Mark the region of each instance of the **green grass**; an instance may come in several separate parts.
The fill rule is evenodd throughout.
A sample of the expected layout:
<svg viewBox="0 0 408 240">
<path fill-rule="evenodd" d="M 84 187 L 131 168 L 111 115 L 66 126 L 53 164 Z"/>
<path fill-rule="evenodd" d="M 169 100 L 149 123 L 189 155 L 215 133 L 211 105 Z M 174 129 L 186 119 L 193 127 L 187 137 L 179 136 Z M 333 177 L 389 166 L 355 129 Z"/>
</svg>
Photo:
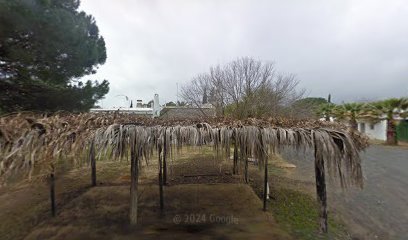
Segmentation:
<svg viewBox="0 0 408 240">
<path fill-rule="evenodd" d="M 273 198 L 270 199 L 269 205 L 269 209 L 278 223 L 280 225 L 297 239 L 313 240 L 314 239 L 350 239 L 350 237 L 346 230 L 345 226 L 329 212 L 328 227 L 329 232 L 327 235 L 319 233 L 319 222 L 318 205 L 316 199 L 309 194 L 294 190 L 289 187 L 279 187 L 271 189 L 271 191 Z M 270 174 L 280 175 L 275 168 L 270 168 Z"/>
</svg>

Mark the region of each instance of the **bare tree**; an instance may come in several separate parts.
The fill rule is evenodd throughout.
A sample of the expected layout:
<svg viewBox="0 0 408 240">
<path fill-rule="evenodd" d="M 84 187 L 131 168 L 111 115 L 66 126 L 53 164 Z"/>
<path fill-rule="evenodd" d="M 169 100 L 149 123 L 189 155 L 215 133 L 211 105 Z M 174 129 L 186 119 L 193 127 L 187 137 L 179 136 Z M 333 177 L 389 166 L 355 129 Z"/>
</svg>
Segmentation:
<svg viewBox="0 0 408 240">
<path fill-rule="evenodd" d="M 215 66 L 217 67 L 211 67 L 210 70 L 209 77 L 211 86 L 212 94 L 212 99 L 210 99 L 210 103 L 214 105 L 215 106 L 217 110 L 217 114 L 221 116 L 225 114 L 225 106 L 230 103 L 229 102 L 229 101 L 226 89 L 225 81 L 225 69 L 223 68 L 219 65 Z"/>
<path fill-rule="evenodd" d="M 289 115 L 292 117 L 296 117 L 298 112 L 294 110 L 292 106 L 296 101 L 301 99 L 305 95 L 305 90 L 303 89 L 298 90 L 297 88 L 299 83 L 294 74 L 285 74 L 281 73 L 276 76 L 275 80 L 271 86 L 271 95 L 269 96 L 270 104 L 269 108 L 273 111 L 278 113 L 278 115 L 283 115 L 281 114 Z"/>
<path fill-rule="evenodd" d="M 180 97 L 188 104 L 197 107 L 201 112 L 206 117 L 206 113 L 201 109 L 203 102 L 202 102 L 204 98 L 210 90 L 210 82 L 208 74 L 200 74 L 195 77 L 191 82 L 181 88 Z"/>
<path fill-rule="evenodd" d="M 266 86 L 271 82 L 274 75 L 274 69 L 273 64 L 267 63 L 263 63 L 250 58 L 242 58 L 234 61 L 226 65 L 224 69 L 225 80 L 224 81 L 226 92 L 233 101 L 237 104 L 244 99 L 244 96 L 250 96 L 255 92 Z"/>
<path fill-rule="evenodd" d="M 198 107 L 201 107 L 202 103 L 203 96 L 208 92 L 210 87 L 208 79 L 208 76 L 205 74 L 200 74 L 193 78 L 191 82 L 181 87 L 180 97 L 185 101 L 191 105 Z"/>
<path fill-rule="evenodd" d="M 293 74 L 278 74 L 275 69 L 273 63 L 264 62 L 247 57 L 243 57 L 231 62 L 223 66 L 218 65 L 210 68 L 209 73 L 199 75 L 193 79 L 191 83 L 183 87 L 181 96 L 185 101 L 190 102 L 199 108 L 204 95 L 209 92 L 209 102 L 215 106 L 219 115 L 229 114 L 238 118 L 255 117 L 275 115 L 281 115 L 288 106 L 303 96 L 304 91 L 297 91 L 296 88 L 299 82 Z"/>
</svg>

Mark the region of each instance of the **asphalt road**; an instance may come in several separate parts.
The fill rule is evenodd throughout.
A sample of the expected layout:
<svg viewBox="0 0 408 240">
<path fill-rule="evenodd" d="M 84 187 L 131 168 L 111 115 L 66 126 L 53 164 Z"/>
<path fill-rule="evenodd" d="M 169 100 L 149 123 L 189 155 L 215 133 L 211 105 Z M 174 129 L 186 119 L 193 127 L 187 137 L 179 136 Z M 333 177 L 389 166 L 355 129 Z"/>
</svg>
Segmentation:
<svg viewBox="0 0 408 240">
<path fill-rule="evenodd" d="M 354 239 L 408 239 L 408 148 L 375 145 L 370 147 L 362 154 L 363 166 L 363 171 L 365 178 L 364 189 L 349 189 L 345 191 L 341 190 L 338 184 L 332 182 L 328 184 L 328 200 L 329 208 L 333 211 L 338 212 L 345 222 L 349 227 Z M 298 166 L 293 177 L 306 182 L 314 183 L 313 157 L 311 153 L 303 154 L 295 154 L 291 151 L 284 151 L 283 157 Z"/>
</svg>

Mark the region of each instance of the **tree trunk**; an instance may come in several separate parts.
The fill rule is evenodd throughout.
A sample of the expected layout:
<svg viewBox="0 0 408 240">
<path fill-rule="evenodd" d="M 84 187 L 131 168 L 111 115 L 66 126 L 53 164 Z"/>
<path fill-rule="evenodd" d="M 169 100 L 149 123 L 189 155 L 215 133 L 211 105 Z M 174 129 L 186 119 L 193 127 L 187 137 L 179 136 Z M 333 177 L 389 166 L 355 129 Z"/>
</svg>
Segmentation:
<svg viewBox="0 0 408 240">
<path fill-rule="evenodd" d="M 349 122 L 351 129 L 355 130 L 356 132 L 358 129 L 358 124 L 356 120 L 357 119 L 351 119 Z"/>
<path fill-rule="evenodd" d="M 54 171 L 53 169 L 50 175 L 50 192 L 51 208 L 51 213 L 54 218 L 56 214 L 55 195 L 55 178 Z"/>
<path fill-rule="evenodd" d="M 388 119 L 387 122 L 387 129 L 386 144 L 389 145 L 397 145 L 398 143 L 397 138 L 396 127 L 392 119 Z"/>
<path fill-rule="evenodd" d="M 91 170 L 91 182 L 92 186 L 96 186 L 96 165 L 95 152 L 94 141 L 92 141 L 90 150 L 90 154 Z"/>
<path fill-rule="evenodd" d="M 320 231 L 324 233 L 327 233 L 328 229 L 327 228 L 327 196 L 326 192 L 325 173 L 325 169 L 323 157 L 322 155 L 317 153 L 316 148 L 315 149 L 315 172 L 316 186 L 317 198 L 319 205 L 320 209 L 319 214 L 320 220 L 319 218 Z"/>
<path fill-rule="evenodd" d="M 137 224 L 138 210 L 138 176 L 139 172 L 138 165 L 139 157 L 135 149 L 131 149 L 131 176 L 130 201 L 130 223 L 133 224 Z"/>
</svg>

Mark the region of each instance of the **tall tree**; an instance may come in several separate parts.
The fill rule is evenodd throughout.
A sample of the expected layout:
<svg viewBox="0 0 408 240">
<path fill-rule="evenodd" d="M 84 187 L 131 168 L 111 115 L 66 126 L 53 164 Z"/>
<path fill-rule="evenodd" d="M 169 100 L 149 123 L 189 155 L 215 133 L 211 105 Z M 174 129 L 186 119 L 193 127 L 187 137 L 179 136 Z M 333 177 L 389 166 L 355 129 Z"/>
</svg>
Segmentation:
<svg viewBox="0 0 408 240">
<path fill-rule="evenodd" d="M 320 105 L 316 111 L 318 115 L 325 118 L 325 121 L 331 121 L 331 118 L 334 117 L 334 110 L 336 106 L 335 104 L 328 102 L 329 103 L 324 103 Z"/>
<path fill-rule="evenodd" d="M 174 107 L 178 105 L 172 101 L 165 103 L 165 106 L 170 107 Z"/>
<path fill-rule="evenodd" d="M 206 74 L 201 74 L 192 79 L 192 81 L 184 86 L 182 86 L 180 95 L 186 104 L 193 106 L 198 108 L 205 117 L 206 113 L 201 109 L 202 105 L 202 101 L 204 97 L 208 92 L 209 89 L 210 89 L 210 94 L 207 99 L 210 103 L 214 104 L 216 98 L 214 89 L 211 89 L 210 80 L 208 75 Z M 218 107 L 217 105 L 214 106 Z"/>
<path fill-rule="evenodd" d="M 215 106 L 218 115 L 228 114 L 238 118 L 275 116 L 284 114 L 283 109 L 290 105 L 295 101 L 301 98 L 303 91 L 297 91 L 296 87 L 299 83 L 292 74 L 280 74 L 275 72 L 274 64 L 253 59 L 248 57 L 239 58 L 225 65 L 218 65 L 210 68 L 209 72 L 197 76 L 188 84 L 182 87 L 181 96 L 185 101 L 200 108 L 203 99 L 208 93 L 208 102 Z"/>
<path fill-rule="evenodd" d="M 86 110 L 93 106 L 97 100 L 101 99 L 109 91 L 109 84 L 106 80 L 100 83 L 90 81 L 83 83 L 78 80 L 83 76 L 94 73 L 100 64 L 106 63 L 106 51 L 104 39 L 99 34 L 99 30 L 93 17 L 83 12 L 78 10 L 80 0 L 0 0 L 0 88 L 3 94 L 0 98 L 0 109 L 4 111 L 27 110 L 48 110 L 52 111 L 61 109 L 68 110 Z"/>
<path fill-rule="evenodd" d="M 205 87 L 204 90 L 202 104 L 207 104 L 208 102 L 207 90 Z"/>
<path fill-rule="evenodd" d="M 344 103 L 346 104 L 339 105 L 334 108 L 334 114 L 338 120 L 344 120 L 348 121 L 349 125 L 353 130 L 357 130 L 358 128 L 357 120 L 363 118 L 365 115 L 365 105 L 362 103 Z"/>
<path fill-rule="evenodd" d="M 322 104 L 326 104 L 328 103 L 326 99 L 321 97 L 306 97 L 308 98 L 303 98 L 294 102 L 290 107 L 290 109 L 293 113 L 290 115 L 297 116 L 303 118 L 314 118 L 319 117 L 320 114 L 317 113 L 319 109 Z"/>
</svg>

